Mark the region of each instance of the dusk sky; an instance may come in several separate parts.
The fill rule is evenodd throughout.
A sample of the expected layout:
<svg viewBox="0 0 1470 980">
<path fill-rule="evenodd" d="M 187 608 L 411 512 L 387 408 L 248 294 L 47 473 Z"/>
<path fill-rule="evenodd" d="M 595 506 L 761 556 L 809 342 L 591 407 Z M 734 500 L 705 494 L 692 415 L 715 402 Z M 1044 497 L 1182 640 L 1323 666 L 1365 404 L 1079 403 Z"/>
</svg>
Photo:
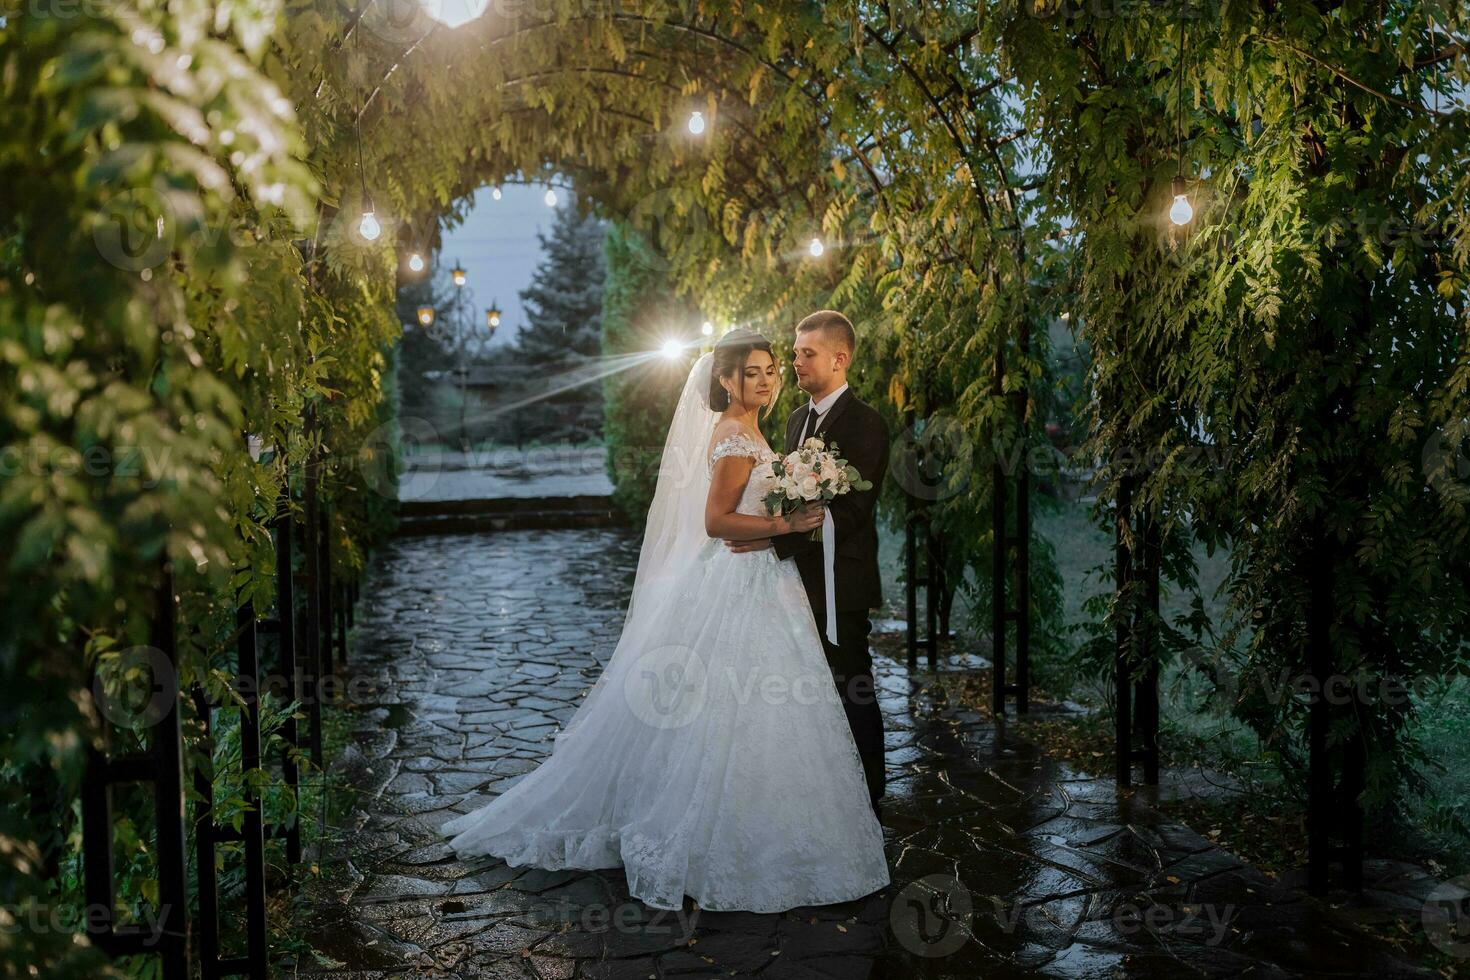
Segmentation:
<svg viewBox="0 0 1470 980">
<path fill-rule="evenodd" d="M 502 325 L 496 332 L 492 345 L 511 343 L 527 319 L 518 294 L 528 284 L 543 255 L 536 234 L 549 232 L 556 212 L 544 202 L 547 185 L 504 184 L 501 200 L 494 200 L 490 186 L 480 188 L 474 195 L 474 207 L 463 224 L 444 233 L 441 260 L 451 267 L 457 260 L 463 264 L 476 307 L 481 311 L 497 300 L 502 313 Z M 567 203 L 570 192 L 564 187 L 555 187 L 560 203 Z"/>
</svg>

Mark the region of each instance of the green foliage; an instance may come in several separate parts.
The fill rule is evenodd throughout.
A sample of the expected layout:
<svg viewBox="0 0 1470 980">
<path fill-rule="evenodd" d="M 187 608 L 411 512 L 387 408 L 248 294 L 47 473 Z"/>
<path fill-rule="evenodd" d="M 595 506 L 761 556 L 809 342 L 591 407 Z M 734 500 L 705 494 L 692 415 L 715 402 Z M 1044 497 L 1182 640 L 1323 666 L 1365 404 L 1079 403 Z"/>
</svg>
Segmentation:
<svg viewBox="0 0 1470 980">
<path fill-rule="evenodd" d="M 364 488 L 363 474 L 380 465 L 382 352 L 394 332 L 381 254 L 337 257 L 334 236 L 317 221 L 319 149 L 307 143 L 268 47 L 281 7 L 265 0 L 228 7 L 186 0 L 182 3 L 7 7 L 0 35 L 0 243 L 0 444 L 7 469 L 0 494 L 0 547 L 8 587 L 0 590 L 0 755 L 7 763 L 0 785 L 0 888 L 8 905 L 49 911 L 80 907 L 77 881 L 54 873 L 79 844 L 73 809 L 87 744 L 99 738 L 88 680 L 90 669 L 147 640 L 160 564 L 172 561 L 179 604 L 179 682 L 184 693 L 228 670 L 238 592 L 266 610 L 272 600 L 270 520 L 286 480 L 314 445 L 326 445 L 336 461 L 326 478 L 338 575 L 360 568 L 365 547 L 384 528 L 389 500 Z M 0 935 L 0 969 L 8 975 L 102 976 L 97 953 L 73 941 L 72 928 L 5 929 Z M 130 794 L 118 803 L 119 896 L 124 903 L 153 902 L 149 801 Z M 211 755 L 190 698 L 181 704 L 191 767 Z M 111 750 L 124 752 L 146 733 L 115 728 Z M 271 449 L 256 460 L 247 451 L 247 433 Z"/>
<path fill-rule="evenodd" d="M 1430 16 L 1444 33 L 1465 29 L 1463 4 L 1435 11 L 1414 4 L 1357 5 L 1327 14 L 1306 3 L 1200 9 L 1191 19 L 1143 9 L 1130 18 L 1075 16 L 1060 33 L 1041 21 L 1017 21 L 1010 30 L 1019 76 L 1053 161 L 1045 193 L 1056 215 L 1070 220 L 1082 244 L 1072 271 L 1077 314 L 1093 354 L 1088 453 L 1104 463 L 1098 518 L 1106 523 L 1122 475 L 1137 477 L 1136 506 L 1165 526 L 1167 575 L 1184 590 L 1193 588 L 1192 540 L 1231 550 L 1229 621 L 1212 625 L 1202 654 L 1238 717 L 1250 725 L 1293 784 L 1300 787 L 1307 699 L 1252 678 L 1281 677 L 1288 686 L 1306 671 L 1305 625 L 1313 574 L 1330 570 L 1330 634 L 1336 671 L 1348 680 L 1415 682 L 1462 672 L 1470 622 L 1470 524 L 1464 480 L 1454 474 L 1470 415 L 1470 347 L 1465 318 L 1465 113 L 1434 114 L 1432 90 L 1465 76 L 1458 60 L 1437 67 Z M 1368 750 L 1368 804 L 1381 816 L 1423 785 L 1422 755 L 1407 724 L 1414 703 L 1354 700 L 1332 725 L 1334 746 L 1362 737 Z M 1180 169 L 1191 176 L 1196 218 L 1186 230 L 1172 230 L 1163 218 L 1171 177 Z M 1167 650 L 1191 649 L 1191 637 L 1165 630 Z"/>
<path fill-rule="evenodd" d="M 664 439 L 684 381 L 684 372 L 662 359 L 650 361 L 645 358 L 632 360 L 626 369 L 610 374 L 604 381 L 604 437 L 615 502 L 635 524 L 643 523 L 657 480 Z M 603 351 L 608 355 L 633 355 L 657 349 L 674 324 L 690 324 L 695 314 L 671 295 L 646 240 L 620 222 L 609 222 L 605 234 L 606 278 L 601 319 Z"/>
</svg>

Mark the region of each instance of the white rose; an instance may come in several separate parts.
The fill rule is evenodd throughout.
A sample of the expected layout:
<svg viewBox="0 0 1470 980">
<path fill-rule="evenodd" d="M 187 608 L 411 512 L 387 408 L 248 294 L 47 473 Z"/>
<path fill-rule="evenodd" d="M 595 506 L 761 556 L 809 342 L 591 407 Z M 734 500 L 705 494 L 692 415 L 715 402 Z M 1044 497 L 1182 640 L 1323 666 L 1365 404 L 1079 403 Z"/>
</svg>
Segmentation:
<svg viewBox="0 0 1470 980">
<path fill-rule="evenodd" d="M 801 496 L 808 500 L 812 500 L 819 494 L 818 481 L 815 475 L 808 474 L 800 481 L 800 488 Z"/>
</svg>

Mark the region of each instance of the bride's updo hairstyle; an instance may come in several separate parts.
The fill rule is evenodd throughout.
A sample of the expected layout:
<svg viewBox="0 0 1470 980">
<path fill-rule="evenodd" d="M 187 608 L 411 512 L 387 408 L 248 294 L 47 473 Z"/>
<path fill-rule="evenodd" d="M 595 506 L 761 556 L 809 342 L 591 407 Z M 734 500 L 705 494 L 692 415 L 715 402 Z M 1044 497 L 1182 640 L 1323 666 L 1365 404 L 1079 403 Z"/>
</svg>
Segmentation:
<svg viewBox="0 0 1470 980">
<path fill-rule="evenodd" d="M 718 413 L 725 411 L 730 405 L 731 397 L 720 381 L 740 374 L 743 379 L 743 371 L 751 353 L 758 350 L 766 352 L 776 362 L 771 343 L 761 333 L 745 328 L 735 328 L 723 336 L 713 347 L 708 403 L 711 410 Z M 766 407 L 767 413 L 774 404 L 779 393 L 779 366 L 778 362 L 778 381 L 770 403 Z"/>
</svg>

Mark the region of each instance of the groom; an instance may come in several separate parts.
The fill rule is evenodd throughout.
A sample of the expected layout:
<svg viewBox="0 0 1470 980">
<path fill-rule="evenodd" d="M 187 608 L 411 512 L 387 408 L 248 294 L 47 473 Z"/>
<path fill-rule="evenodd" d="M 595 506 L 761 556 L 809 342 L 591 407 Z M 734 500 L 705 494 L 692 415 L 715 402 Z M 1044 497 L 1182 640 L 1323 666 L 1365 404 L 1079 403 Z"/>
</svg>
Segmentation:
<svg viewBox="0 0 1470 980">
<path fill-rule="evenodd" d="M 823 542 L 811 540 L 808 532 L 797 532 L 755 541 L 726 542 L 736 552 L 773 547 L 780 558 L 796 560 L 861 760 L 875 812 L 885 787 L 883 720 L 875 693 L 868 639 L 871 629 L 868 610 L 883 604 L 877 558 L 876 505 L 888 465 L 890 438 L 880 413 L 856 397 L 846 382 L 857 340 L 852 323 L 838 311 L 822 310 L 805 317 L 796 327 L 793 362 L 798 385 L 811 399 L 792 413 L 787 423 L 785 451 L 791 452 L 814 434 L 836 449 L 873 486 L 868 491 L 851 491 L 830 500 L 823 534 L 835 534 L 835 645 L 828 639 Z"/>
</svg>

